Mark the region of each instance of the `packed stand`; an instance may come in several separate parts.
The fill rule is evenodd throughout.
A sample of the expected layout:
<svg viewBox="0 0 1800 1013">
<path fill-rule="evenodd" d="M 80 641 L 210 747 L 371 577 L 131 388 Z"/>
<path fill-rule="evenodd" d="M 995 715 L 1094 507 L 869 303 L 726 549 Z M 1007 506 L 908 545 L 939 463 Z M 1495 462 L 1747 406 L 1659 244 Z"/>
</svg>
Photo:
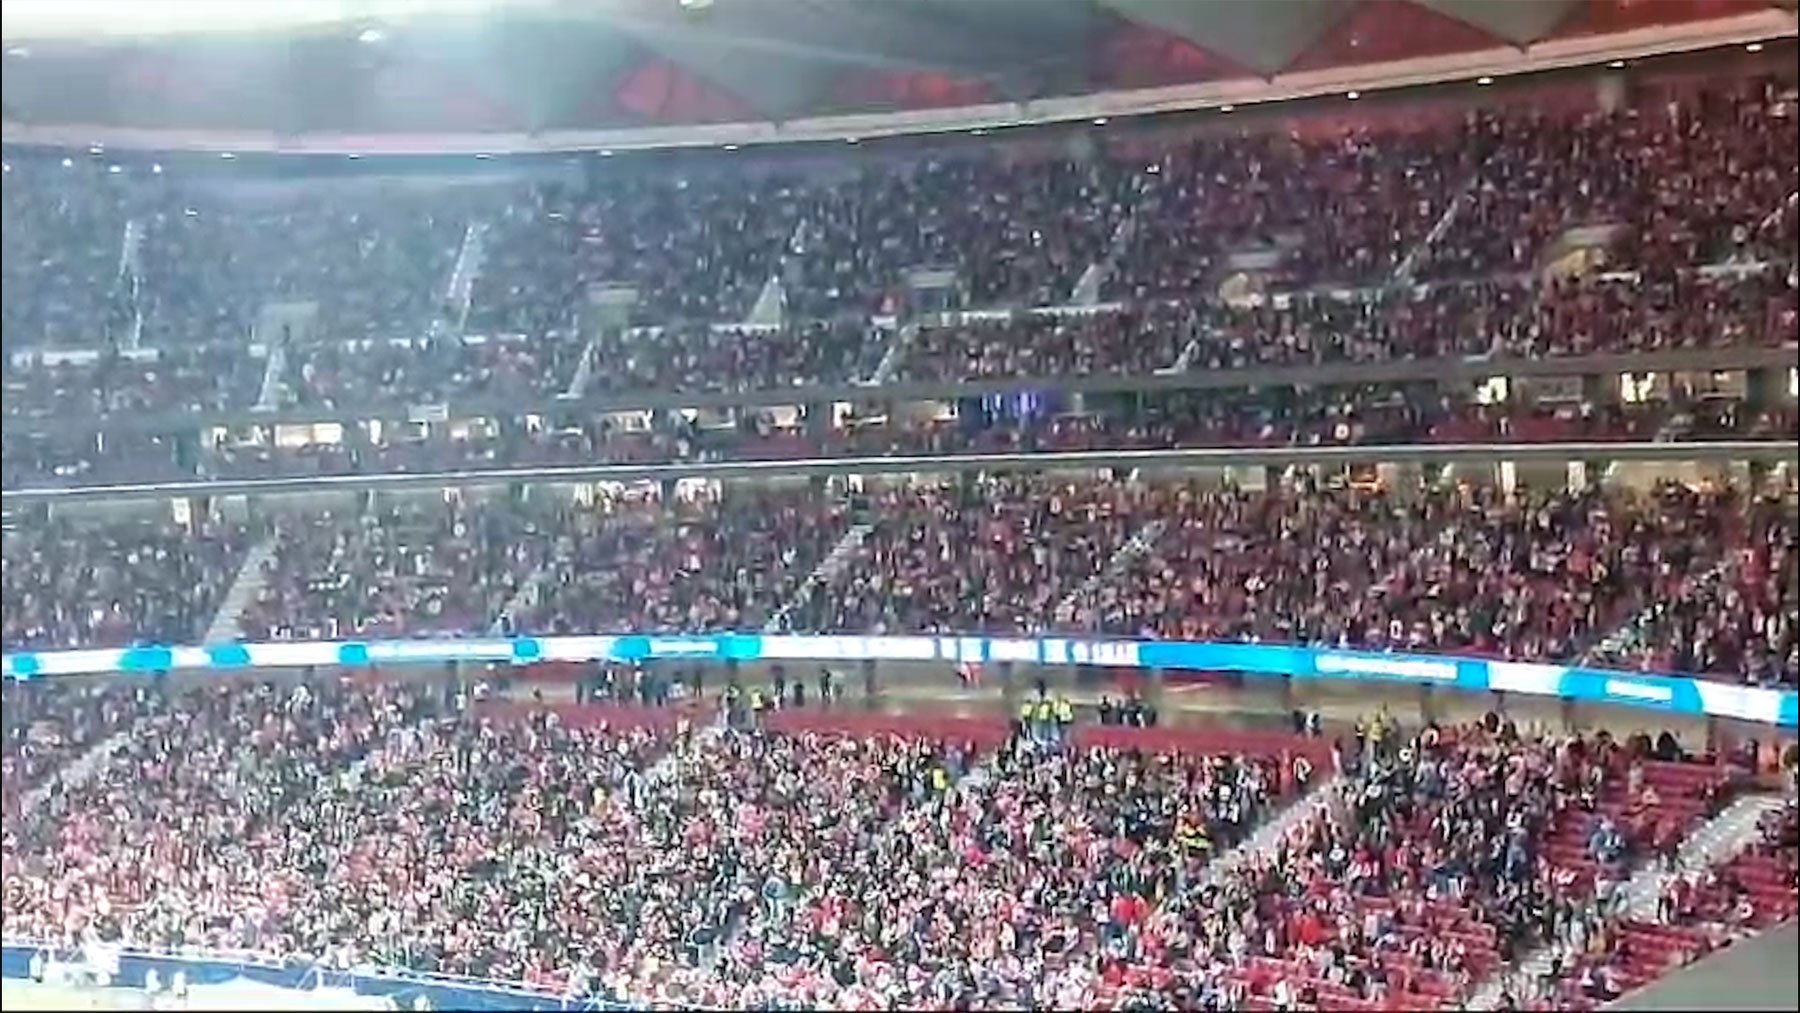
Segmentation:
<svg viewBox="0 0 1800 1013">
<path fill-rule="evenodd" d="M 846 508 L 826 498 L 775 488 L 705 492 L 693 497 L 627 496 L 571 513 L 553 533 L 541 579 L 515 621 L 523 629 L 544 633 L 663 632 L 760 629 L 777 616 L 849 527 Z"/>
<path fill-rule="evenodd" d="M 585 347 L 579 341 L 548 335 L 420 338 L 290 347 L 286 353 L 287 374 L 281 400 L 287 406 L 337 410 L 363 408 L 391 410 L 396 406 L 443 405 L 471 401 L 523 408 L 539 406 L 566 392 L 574 379 Z"/>
<path fill-rule="evenodd" d="M 114 483 L 165 482 L 188 480 L 206 474 L 198 452 L 187 453 L 182 439 L 138 431 L 83 431 L 74 427 L 33 432 L 20 425 L 0 433 L 0 487 L 7 489 L 81 486 Z M 186 441 L 186 448 L 198 448 L 198 439 Z"/>
<path fill-rule="evenodd" d="M 800 226 L 789 247 L 787 293 L 791 310 L 803 316 L 831 316 L 841 312 L 890 312 L 903 301 L 909 271 L 924 269 L 952 271 L 958 304 L 976 307 L 1068 305 L 1083 271 L 1104 258 L 1141 185 L 1136 166 L 1108 157 L 1080 160 L 1023 153 L 1013 158 L 985 151 L 978 155 L 950 154 L 863 171 L 846 180 L 821 179 L 809 187 Z"/>
<path fill-rule="evenodd" d="M 1516 357 L 1624 354 L 1698 348 L 1792 347 L 1800 338 L 1800 294 L 1793 277 L 1770 269 L 1712 278 L 1691 274 L 1676 275 L 1664 280 L 1575 279 L 1548 283 L 1539 293 L 1536 306 L 1525 329 L 1515 331 L 1494 352 Z"/>
<path fill-rule="evenodd" d="M 1478 183 L 1453 223 L 1421 259 L 1420 276 L 1466 278 L 1534 271 L 1564 231 L 1581 226 L 1622 226 L 1624 233 L 1614 244 L 1615 263 L 1659 277 L 1700 265 L 1753 258 L 1772 229 L 1778 235 L 1786 205 L 1800 187 L 1793 155 L 1800 128 L 1791 66 L 1783 75 L 1642 85 L 1631 101 L 1614 110 L 1502 110 L 1482 117 L 1482 132 L 1487 135 Z"/>
<path fill-rule="evenodd" d="M 906 350 L 897 377 L 901 381 L 951 383 L 974 379 L 1033 377 L 1045 379 L 1103 373 L 1146 375 L 1175 368 L 1195 334 L 1198 312 L 1182 306 L 1160 306 L 1116 312 L 1014 315 L 997 319 L 971 319 L 960 323 L 922 327 Z"/>
<path fill-rule="evenodd" d="M 273 557 L 265 564 L 261 589 L 238 620 L 244 637 L 251 640 L 297 640 L 478 634 L 487 631 L 527 580 L 547 558 L 556 533 L 554 517 L 496 502 L 401 499 L 362 512 L 297 514 L 276 520 Z"/>
<path fill-rule="evenodd" d="M 82 167 L 61 168 L 30 158 L 14 161 L 9 156 L 0 196 L 0 282 L 7 296 L 0 303 L 0 330 L 4 335 L 4 351 L 9 354 L 25 347 L 101 348 L 123 335 L 130 322 L 129 286 L 121 275 L 126 225 L 130 215 L 123 185 Z"/>
<path fill-rule="evenodd" d="M 1733 527 L 1734 497 L 1667 485 L 1646 496 L 1600 492 L 1502 495 L 1482 488 L 1400 497 L 1378 492 L 1290 489 L 1265 495 L 1193 490 L 1178 492 L 1154 543 L 1090 593 L 1071 600 L 1062 621 L 1078 629 L 1185 639 L 1318 643 L 1370 649 L 1435 650 L 1513 658 L 1568 658 L 1618 627 L 1659 595 L 1671 594 L 1690 570 L 1717 560 Z"/>
<path fill-rule="evenodd" d="M 1668 597 L 1655 600 L 1625 635 L 1600 646 L 1590 658 L 1602 664 L 1658 671 L 1741 677 L 1754 684 L 1800 686 L 1800 532 L 1794 491 L 1758 499 L 1750 504 L 1730 550 L 1710 568 L 1689 572 Z"/>
<path fill-rule="evenodd" d="M 480 206 L 480 198 L 458 190 L 387 188 L 377 191 L 358 190 L 353 184 L 336 190 L 326 186 L 302 196 L 285 195 L 265 201 L 249 194 L 174 191 L 147 217 L 141 256 L 146 317 L 143 343 L 163 348 L 201 344 L 245 345 L 257 328 L 263 306 L 275 303 L 315 303 L 318 314 L 311 331 L 324 341 L 421 338 L 445 308 L 451 274 L 468 225 Z M 258 341 L 271 345 L 298 335 L 254 334 Z"/>
<path fill-rule="evenodd" d="M 109 350 L 72 357 L 30 355 L 6 358 L 4 369 L 4 418 L 10 422 L 52 427 L 69 420 L 119 419 L 150 414 L 206 413 L 246 408 L 255 402 L 265 363 L 262 359 L 220 346 L 196 348 L 165 348 L 145 353 L 123 353 Z"/>
<path fill-rule="evenodd" d="M 1216 890 L 1183 899 L 1176 911 L 1198 929 L 1205 948 L 1195 954 L 1196 974 L 1208 991 L 1236 1000 L 1227 1008 L 1289 1010 L 1308 1007 L 1349 1010 L 1453 1008 L 1481 982 L 1535 939 L 1561 907 L 1539 874 L 1539 840 L 1557 808 L 1574 803 L 1571 779 L 1588 762 L 1579 743 L 1560 747 L 1500 740 L 1478 728 L 1426 732 L 1409 740 L 1377 717 L 1359 748 L 1344 755 L 1347 786 L 1286 838 L 1273 858 L 1251 864 Z"/>
<path fill-rule="evenodd" d="M 1432 229 L 1480 163 L 1483 147 L 1459 119 L 1396 129 L 1323 123 L 1310 130 L 1209 133 L 1159 157 L 1121 256 L 1111 271 L 1108 294 L 1127 301 L 1212 296 L 1234 268 L 1233 255 L 1273 252 L 1275 266 L 1265 272 L 1282 288 L 1305 288 L 1325 284 L 1386 284 Z"/>
<path fill-rule="evenodd" d="M 1233 755 L 1169 755 L 1110 748 L 1043 749 L 1016 738 L 958 783 L 955 753 L 943 774 L 913 790 L 920 803 L 868 824 L 854 847 L 809 847 L 785 865 L 800 875 L 783 875 L 725 947 L 697 997 L 703 1005 L 757 1008 L 1026 1008 L 1036 1005 L 1089 1009 L 1123 968 L 1140 961 L 1155 964 L 1175 953 L 1160 907 L 1200 881 L 1213 854 L 1247 837 L 1281 795 L 1293 788 L 1275 759 Z M 842 748 L 850 757 L 870 751 L 865 745 Z"/>
<path fill-rule="evenodd" d="M 8 934 L 63 944 L 88 936 L 143 947 L 201 946 L 351 967 L 376 965 L 523 983 L 551 994 L 731 1008 L 1050 1004 L 1082 1006 L 1125 983 L 1126 969 L 1160 964 L 1191 942 L 1161 910 L 1203 877 L 1214 854 L 1246 837 L 1304 778 L 1275 755 L 1162 753 L 1115 747 L 1049 747 L 1014 738 L 997 752 L 924 721 L 913 731 L 692 728 L 678 715 L 605 707 L 583 711 L 493 711 L 431 681 L 375 683 L 328 679 L 165 690 L 91 776 L 8 828 L 4 905 Z"/>
<path fill-rule="evenodd" d="M 25 682 L 9 679 L 0 684 L 0 734 L 4 735 L 0 766 L 0 801 L 8 826 L 24 815 L 28 799 L 51 788 L 67 767 L 129 725 L 142 711 L 152 695 L 145 687 L 113 683 L 71 682 L 62 680 Z"/>
<path fill-rule="evenodd" d="M 553 313 L 566 312 L 594 286 L 623 286 L 637 289 L 633 316 L 645 322 L 727 323 L 745 320 L 764 285 L 779 273 L 780 254 L 796 230 L 799 199 L 793 182 L 778 176 L 714 172 L 673 175 L 649 170 L 619 173 L 589 187 L 548 184 L 514 201 L 486 237 L 484 263 L 474 291 L 473 325 L 530 334 L 566 324 Z"/>
<path fill-rule="evenodd" d="M 1097 576 L 1157 509 L 1156 489 L 1123 484 L 1080 482 L 1046 476 L 983 479 L 979 484 L 932 483 L 886 489 L 875 496 L 873 530 L 826 579 L 810 585 L 785 620 L 789 628 L 817 632 L 987 632 L 1006 635 L 1043 629 L 1059 602 Z"/>
<path fill-rule="evenodd" d="M 195 688 L 146 687 L 138 718 L 90 776 L 68 784 L 7 830 L 3 897 L 7 935 L 65 944 L 91 937 L 143 947 L 204 946 L 275 950 L 293 905 L 321 884 L 332 853 L 326 847 L 335 814 L 313 808 L 318 797 L 394 734 L 443 704 L 442 698 L 399 682 L 360 687 L 347 677 L 340 680 L 205 683 Z"/>
<path fill-rule="evenodd" d="M 596 341 L 586 394 L 626 394 L 650 391 L 697 392 L 764 390 L 809 386 L 843 386 L 872 378 L 894 336 L 858 318 L 774 328 L 716 328 L 703 325 L 629 330 L 605 334 Z"/>
<path fill-rule="evenodd" d="M 189 525 L 129 519 L 90 526 L 61 521 L 27 522 L 3 533 L 4 566 L 0 568 L 0 642 L 7 650 L 129 646 L 137 644 L 188 644 L 196 640 L 213 617 L 249 546 L 248 534 L 241 524 L 204 517 Z"/>
</svg>

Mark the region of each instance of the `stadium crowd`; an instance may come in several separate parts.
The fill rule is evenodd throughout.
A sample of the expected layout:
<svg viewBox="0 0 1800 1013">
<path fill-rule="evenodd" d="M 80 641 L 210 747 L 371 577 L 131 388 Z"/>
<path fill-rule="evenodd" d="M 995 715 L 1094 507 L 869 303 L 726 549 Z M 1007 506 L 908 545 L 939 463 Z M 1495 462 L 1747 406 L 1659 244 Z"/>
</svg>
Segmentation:
<svg viewBox="0 0 1800 1013">
<path fill-rule="evenodd" d="M 858 505 L 823 490 L 780 486 L 626 487 L 588 503 L 548 491 L 526 501 L 434 496 L 384 498 L 366 509 L 294 510 L 271 520 L 272 550 L 238 625 L 248 639 L 481 633 L 496 627 L 527 633 L 756 629 L 772 626 L 802 632 L 1080 631 L 1132 636 L 1311 643 L 1378 650 L 1443 651 L 1524 660 L 1590 660 L 1763 683 L 1800 684 L 1794 617 L 1795 493 L 1665 483 L 1647 490 L 1593 486 L 1582 491 L 1329 487 L 1301 482 L 1257 492 L 1179 480 L 1112 482 L 1070 476 L 1032 475 L 875 485 Z M 6 647 L 189 642 L 207 627 L 252 538 L 244 527 L 200 519 L 193 532 L 129 522 L 78 542 L 63 527 L 6 534 Z"/>
<path fill-rule="evenodd" d="M 1132 371 L 1494 354 L 1519 356 L 1791 342 L 1795 326 L 1795 84 L 1790 74 L 1640 83 L 1615 110 L 1596 111 L 1590 89 L 1554 90 L 1525 103 L 1451 112 L 1435 107 L 1354 124 L 1328 118 L 1201 133 L 1189 142 L 1122 138 L 1085 157 L 984 143 L 828 171 L 759 163 L 746 172 L 700 161 L 611 173 L 591 183 L 309 181 L 249 187 L 157 176 L 152 182 L 21 156 L 5 175 L 8 358 L 25 347 L 142 348 L 207 357 L 198 377 L 221 388 L 248 368 L 222 360 L 290 341 L 289 369 L 327 374 L 315 395 L 304 375 L 291 382 L 297 402 L 343 404 L 350 373 L 383 379 L 362 396 L 476 396 L 499 371 L 533 374 L 495 393 L 562 394 L 587 346 L 583 307 L 591 291 L 622 286 L 637 292 L 631 316 L 661 330 L 587 355 L 595 389 L 730 389 L 865 379 L 881 358 L 881 334 L 859 321 L 906 312 L 908 271 L 948 269 L 959 291 L 949 305 L 973 308 L 1069 305 L 1089 264 L 1128 312 L 934 328 L 905 355 L 898 374 L 918 378 Z M 169 383 L 169 369 L 136 379 L 116 369 L 96 382 L 111 413 L 253 402 L 255 379 L 223 399 Z M 778 281 L 786 325 L 767 338 L 709 328 L 748 320 L 768 281 Z M 1602 262 L 1564 276 L 1568 229 L 1598 228 Z M 391 361 L 390 341 L 418 342 L 431 333 L 434 348 L 417 363 Z M 1236 256 L 1274 251 L 1274 267 L 1237 266 Z M 1232 275 L 1253 278 L 1249 289 L 1219 284 Z M 460 332 L 495 339 L 468 350 Z M 1363 287 L 1323 295 L 1323 283 Z"/>
<path fill-rule="evenodd" d="M 243 524 L 205 517 L 187 526 L 146 520 L 62 522 L 26 525 L 0 533 L 4 565 L 0 567 L 0 642 L 9 650 L 28 648 L 121 647 L 143 642 L 178 644 L 195 642 L 213 617 L 249 546 L 249 533 Z"/>
<path fill-rule="evenodd" d="M 1639 82 L 1604 111 L 1586 87 L 1515 105 L 1110 141 L 1085 155 L 968 143 L 826 170 L 774 160 L 627 168 L 587 182 L 154 183 L 31 158 L 7 163 L 4 191 L 5 420 L 5 484 L 415 470 L 471 465 L 1040 449 L 1798 435 L 1792 403 L 1737 402 L 1683 389 L 1649 403 L 1485 401 L 1427 383 L 1131 396 L 1069 412 L 1009 412 L 964 400 L 955 419 L 783 423 L 746 412 L 723 429 L 667 412 L 644 431 L 578 412 L 580 397 L 1367 363 L 1792 346 L 1800 329 L 1794 76 Z M 5 685 L 0 904 L 8 937 L 215 948 L 514 981 L 569 996 L 706 1008 L 1450 1009 L 1544 943 L 1568 949 L 1534 1000 L 1585 1009 L 1795 908 L 1793 807 L 1770 818 L 1766 841 L 1716 870 L 1674 869 L 1654 921 L 1620 918 L 1611 901 L 1627 873 L 1661 860 L 1741 786 L 1732 768 L 1639 738 L 1526 736 L 1498 717 L 1475 727 L 1408 729 L 1381 715 L 1340 740 L 1220 733 L 1170 746 L 1151 729 L 1056 720 L 1004 729 L 923 718 L 868 729 L 772 695 L 718 723 L 706 706 L 511 708 L 452 680 L 309 674 L 191 684 Z M 1795 496 L 1713 483 L 1567 490 L 1280 485 L 1262 492 L 1176 480 L 1033 475 L 874 483 L 851 498 L 812 484 L 350 497 L 231 520 L 196 498 L 182 523 L 38 511 L 0 536 L 0 642 L 9 650 L 191 643 L 222 628 L 256 640 L 638 631 L 1089 633 L 1424 651 L 1689 672 L 1731 682 L 1800 686 L 1800 539 Z M 224 432 L 81 434 L 73 423 L 200 411 L 420 409 L 467 400 L 506 416 L 457 438 L 347 426 L 344 442 L 277 449 Z M 1216 863 L 1328 772 L 1343 776 L 1292 813 L 1270 856 Z M 256 546 L 267 549 L 239 615 L 218 615 Z"/>
<path fill-rule="evenodd" d="M 38 700 L 32 718 L 53 722 L 98 702 L 113 743 L 94 768 L 28 810 L 8 811 L 3 902 L 8 935 L 57 943 L 96 938 L 147 947 L 205 946 L 350 967 L 377 965 L 526 983 L 551 993 L 705 1009 L 899 1008 L 1306 1009 L 1451 1008 L 1524 951 L 1582 928 L 1611 883 L 1659 852 L 1663 826 L 1715 813 L 1738 782 L 1725 765 L 1659 757 L 1647 737 L 1525 738 L 1497 715 L 1474 727 L 1406 729 L 1383 713 L 1333 745 L 1279 734 L 1084 728 L 1063 742 L 1008 732 L 997 724 L 913 714 L 866 725 L 802 707 L 730 728 L 693 709 L 519 706 L 429 676 L 392 681 L 350 675 L 77 692 Z M 1670 925 L 1743 902 L 1756 923 L 1792 912 L 1791 812 L 1771 821 L 1769 842 L 1668 904 Z M 1331 753 L 1344 777 L 1288 815 L 1272 849 L 1229 864 L 1214 861 L 1322 779 Z M 1663 791 L 1661 806 L 1639 804 L 1647 788 Z"/>
</svg>

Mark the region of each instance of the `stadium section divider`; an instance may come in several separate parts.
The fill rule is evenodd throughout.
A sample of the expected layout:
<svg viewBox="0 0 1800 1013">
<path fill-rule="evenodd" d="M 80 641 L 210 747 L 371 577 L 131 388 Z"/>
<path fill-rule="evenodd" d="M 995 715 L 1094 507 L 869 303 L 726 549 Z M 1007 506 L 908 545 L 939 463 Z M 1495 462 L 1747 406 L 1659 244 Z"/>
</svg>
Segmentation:
<svg viewBox="0 0 1800 1013">
<path fill-rule="evenodd" d="M 1794 730 L 1800 726 L 1800 694 L 1793 690 L 1736 685 L 1685 676 L 1453 656 L 1346 651 L 1292 645 L 1055 637 L 803 635 L 736 633 L 658 634 L 237 643 L 205 646 L 163 646 L 8 653 L 2 656 L 4 678 L 19 680 L 97 674 L 156 675 L 175 671 L 228 672 L 262 668 L 462 663 L 529 664 L 542 661 L 891 661 L 1073 665 L 1239 673 L 1249 677 L 1406 683 L 1470 692 L 1500 692 L 1748 721 Z"/>
</svg>

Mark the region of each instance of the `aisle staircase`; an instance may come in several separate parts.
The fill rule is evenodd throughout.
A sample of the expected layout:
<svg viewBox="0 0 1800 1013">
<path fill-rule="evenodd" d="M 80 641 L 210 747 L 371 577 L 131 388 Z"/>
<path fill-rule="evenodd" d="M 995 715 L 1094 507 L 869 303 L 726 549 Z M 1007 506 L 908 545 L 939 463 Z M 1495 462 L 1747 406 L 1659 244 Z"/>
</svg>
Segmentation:
<svg viewBox="0 0 1800 1013">
<path fill-rule="evenodd" d="M 1064 619 L 1083 601 L 1095 595 L 1105 583 L 1117 579 L 1127 567 L 1150 550 L 1161 536 L 1167 521 L 1155 520 L 1148 523 L 1117 549 L 1105 565 L 1062 599 L 1051 613 L 1054 618 Z"/>
<path fill-rule="evenodd" d="M 779 326 L 784 322 L 786 310 L 786 300 L 785 289 L 778 271 L 766 280 L 748 313 L 745 322 L 750 325 L 763 326 Z"/>
<path fill-rule="evenodd" d="M 1754 793 L 1740 797 L 1690 832 L 1678 848 L 1678 868 L 1696 870 L 1722 865 L 1760 839 L 1759 823 L 1766 813 L 1782 808 L 1784 797 L 1770 793 Z M 1624 931 L 1660 938 L 1681 936 L 1690 930 L 1668 929 L 1657 925 L 1658 901 L 1667 876 L 1659 862 L 1653 861 L 1641 865 L 1618 890 L 1616 914 L 1620 920 L 1635 923 Z M 1559 959 L 1566 966 L 1574 951 L 1569 940 L 1558 940 L 1523 953 L 1512 967 L 1503 969 L 1476 989 L 1466 1007 L 1473 1010 L 1492 1010 L 1497 1008 L 1508 983 L 1533 983 L 1541 980 Z M 1647 976 L 1655 976 L 1667 967 L 1650 967 Z M 1680 946 L 1671 942 L 1671 953 Z"/>
<path fill-rule="evenodd" d="M 1249 837 L 1214 857 L 1207 866 L 1200 883 L 1200 887 L 1219 886 L 1246 866 L 1269 861 L 1275 857 L 1282 843 L 1290 833 L 1339 803 L 1349 783 L 1340 773 L 1321 780 L 1262 823 Z"/>
<path fill-rule="evenodd" d="M 909 321 L 894 331 L 882 358 L 870 376 L 860 385 L 867 386 L 881 386 L 887 384 L 895 374 L 917 336 L 920 325 L 915 321 Z"/>
<path fill-rule="evenodd" d="M 817 587 L 827 584 L 846 566 L 873 530 L 874 524 L 862 523 L 851 526 L 835 545 L 796 589 L 792 596 L 775 611 L 764 625 L 764 632 L 780 632 L 785 629 L 789 614 L 802 602 L 808 599 Z"/>
<path fill-rule="evenodd" d="M 465 234 L 446 284 L 443 311 L 432 324 L 433 335 L 439 337 L 460 337 L 464 333 L 472 305 L 473 287 L 479 275 L 485 252 L 486 223 L 473 221 L 465 227 Z"/>
<path fill-rule="evenodd" d="M 1478 175 L 1463 186 L 1425 236 L 1411 249 L 1407 252 L 1396 266 L 1390 279 L 1391 284 L 1399 285 L 1408 282 L 1425 254 L 1443 238 L 1462 211 L 1474 198 L 1475 193 L 1482 184 L 1481 177 Z"/>
<path fill-rule="evenodd" d="M 93 745 L 81 755 L 56 771 L 41 784 L 22 795 L 20 799 L 19 818 L 28 816 L 41 806 L 52 793 L 81 786 L 92 779 L 112 754 L 123 745 L 129 736 L 129 731 L 120 731 Z"/>
<path fill-rule="evenodd" d="M 255 544 L 246 555 L 235 578 L 222 599 L 219 607 L 204 633 L 203 644 L 232 643 L 240 638 L 239 622 L 246 608 L 253 602 L 265 584 L 265 566 L 274 559 L 277 539 L 272 535 Z"/>
<path fill-rule="evenodd" d="M 257 397 L 252 407 L 253 412 L 272 412 L 279 408 L 286 372 L 287 350 L 283 343 L 276 343 L 269 347 L 264 370 Z"/>
<path fill-rule="evenodd" d="M 522 581 L 498 612 L 490 626 L 490 634 L 494 636 L 505 636 L 510 621 L 523 611 L 537 607 L 546 573 L 546 566 L 538 566 Z M 512 622 L 513 630 L 517 632 L 517 623 Z"/>
</svg>

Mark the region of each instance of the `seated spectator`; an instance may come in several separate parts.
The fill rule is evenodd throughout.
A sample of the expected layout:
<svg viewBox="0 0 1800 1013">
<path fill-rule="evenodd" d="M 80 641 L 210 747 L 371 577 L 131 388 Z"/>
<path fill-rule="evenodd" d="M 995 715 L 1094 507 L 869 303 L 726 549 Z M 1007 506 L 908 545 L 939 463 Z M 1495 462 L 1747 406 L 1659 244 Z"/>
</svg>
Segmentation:
<svg viewBox="0 0 1800 1013">
<path fill-rule="evenodd" d="M 4 533 L 4 567 L 0 567 L 0 640 L 7 650 L 129 646 L 139 644 L 187 644 L 196 642 L 214 615 L 247 550 L 248 534 L 241 525 L 214 519 L 200 519 L 187 526 L 141 520 L 82 525 L 71 521 L 26 525 Z"/>
</svg>

